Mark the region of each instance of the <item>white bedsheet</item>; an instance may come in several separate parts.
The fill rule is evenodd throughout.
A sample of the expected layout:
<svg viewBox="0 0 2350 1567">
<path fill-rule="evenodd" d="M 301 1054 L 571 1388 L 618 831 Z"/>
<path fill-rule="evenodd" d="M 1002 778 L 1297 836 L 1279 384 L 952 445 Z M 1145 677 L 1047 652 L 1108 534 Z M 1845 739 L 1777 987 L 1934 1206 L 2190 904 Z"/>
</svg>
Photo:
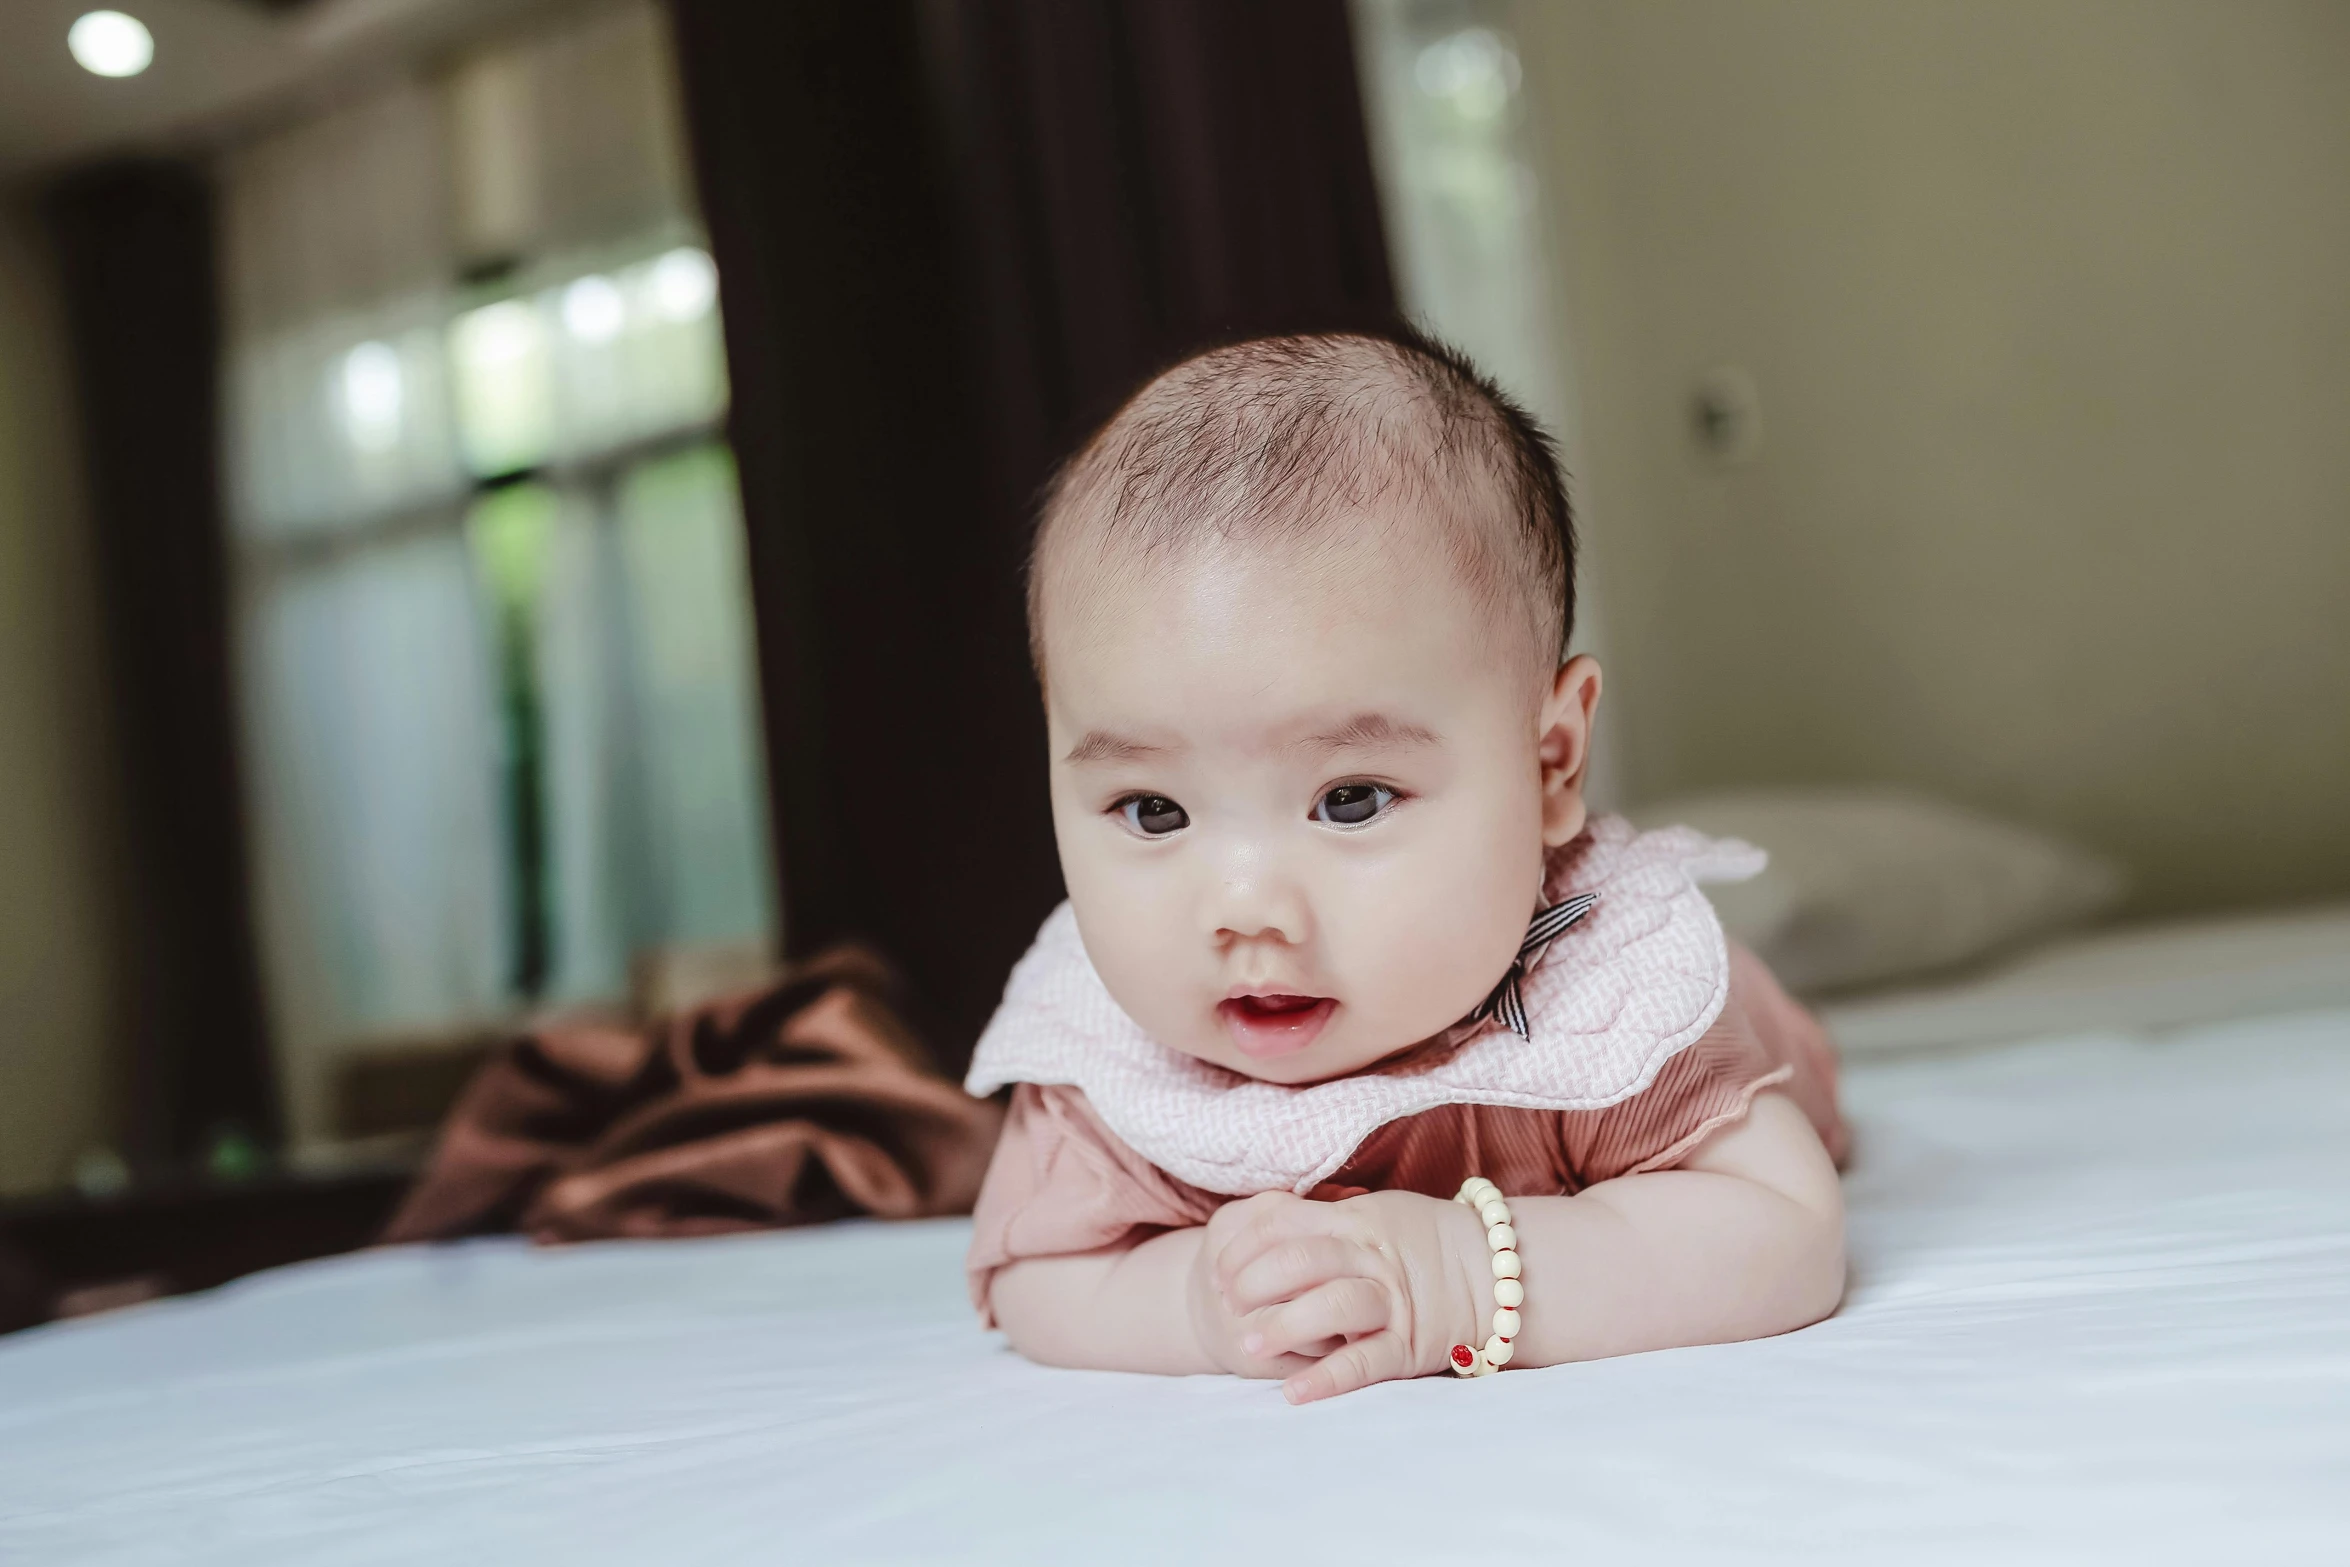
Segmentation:
<svg viewBox="0 0 2350 1567">
<path fill-rule="evenodd" d="M 1786 1338 L 1458 1382 L 1432 1379 L 1293 1410 L 1266 1384 L 1051 1371 L 1026 1364 L 974 1326 L 961 1293 L 961 1225 L 857 1226 L 741 1239 L 534 1251 L 506 1242 L 369 1254 L 286 1270 L 213 1293 L 0 1340 L 0 1561 L 11 1563 L 690 1563 L 875 1561 L 1804 1563 L 2350 1561 L 2350 1011 L 2227 1025 L 2166 1038 L 2090 1037 L 1868 1067 L 1853 1074 L 1852 1293 L 1838 1317 Z"/>
</svg>

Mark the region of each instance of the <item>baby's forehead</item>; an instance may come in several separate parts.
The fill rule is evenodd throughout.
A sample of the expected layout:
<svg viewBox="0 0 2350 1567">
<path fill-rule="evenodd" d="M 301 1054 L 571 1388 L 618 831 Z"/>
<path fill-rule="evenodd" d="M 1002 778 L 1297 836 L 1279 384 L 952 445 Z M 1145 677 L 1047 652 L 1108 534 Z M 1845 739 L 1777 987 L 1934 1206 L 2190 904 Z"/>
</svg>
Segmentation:
<svg viewBox="0 0 2350 1567">
<path fill-rule="evenodd" d="M 1170 633 L 1180 623 L 1196 641 L 1202 616 L 1228 615 L 1217 635 L 1262 640 L 1275 623 L 1318 628 L 1327 636 L 1355 632 L 1392 638 L 1408 630 L 1485 643 L 1530 641 L 1537 633 L 1503 585 L 1501 525 L 1473 515 L 1459 497 L 1432 495 L 1408 474 L 1300 498 L 1295 511 L 1253 514 L 1245 526 L 1227 526 L 1205 517 L 1188 526 L 1136 527 L 1101 517 L 1072 517 L 1037 564 L 1032 606 L 1040 668 L 1050 647 L 1068 652 L 1109 641 L 1155 645 L 1174 657 Z"/>
<path fill-rule="evenodd" d="M 1456 565 L 1443 527 L 1430 522 L 1425 509 L 1395 495 L 1368 503 L 1339 503 L 1286 526 L 1228 531 L 1205 527 L 1154 539 L 1112 528 L 1072 530 L 1047 577 L 1045 606 L 1052 622 L 1148 637 L 1203 615 L 1228 614 L 1258 625 L 1276 621 L 1335 627 L 1406 619 L 1433 621 L 1481 618 L 1476 587 Z"/>
<path fill-rule="evenodd" d="M 1497 629 L 1471 584 L 1414 535 L 1403 532 L 1379 547 L 1333 553 L 1317 540 L 1211 542 L 1148 561 L 1129 551 L 1084 582 L 1072 575 L 1057 593 L 1045 633 L 1048 710 L 1071 733 L 1097 728 L 1184 745 L 1214 743 L 1251 751 L 1280 748 L 1365 712 L 1436 727 L 1473 692 L 1496 684 L 1514 693 L 1527 683 L 1522 638 Z"/>
</svg>

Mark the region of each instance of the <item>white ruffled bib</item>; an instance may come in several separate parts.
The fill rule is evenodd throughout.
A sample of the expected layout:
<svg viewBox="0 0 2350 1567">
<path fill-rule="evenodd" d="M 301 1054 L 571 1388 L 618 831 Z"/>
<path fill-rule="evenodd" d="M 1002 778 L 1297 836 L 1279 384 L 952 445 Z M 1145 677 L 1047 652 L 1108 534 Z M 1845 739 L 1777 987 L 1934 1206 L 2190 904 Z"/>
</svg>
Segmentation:
<svg viewBox="0 0 2350 1567">
<path fill-rule="evenodd" d="M 1284 1188 L 1304 1193 L 1329 1178 L 1377 1127 L 1440 1106 L 1468 1103 L 1564 1112 L 1600 1109 L 1642 1092 L 1667 1060 L 1706 1033 L 1728 999 L 1728 957 L 1722 930 L 1698 882 L 1745 879 L 1761 871 L 1764 853 L 1736 840 L 1711 840 L 1687 827 L 1640 833 L 1620 817 L 1603 817 L 1551 860 L 1544 904 L 1596 892 L 1593 911 L 1550 943 L 1522 983 L 1530 1037 L 1522 1040 L 1491 1018 L 1456 1025 L 1437 1048 L 1348 1077 L 1302 1086 L 1263 1083 L 1155 1043 L 1114 1001 L 1088 960 L 1069 904 L 1055 910 L 1010 978 L 1004 1000 L 977 1045 L 965 1087 L 980 1096 L 1016 1082 L 1075 1086 L 1116 1136 L 1179 1181 L 1228 1196 Z"/>
</svg>

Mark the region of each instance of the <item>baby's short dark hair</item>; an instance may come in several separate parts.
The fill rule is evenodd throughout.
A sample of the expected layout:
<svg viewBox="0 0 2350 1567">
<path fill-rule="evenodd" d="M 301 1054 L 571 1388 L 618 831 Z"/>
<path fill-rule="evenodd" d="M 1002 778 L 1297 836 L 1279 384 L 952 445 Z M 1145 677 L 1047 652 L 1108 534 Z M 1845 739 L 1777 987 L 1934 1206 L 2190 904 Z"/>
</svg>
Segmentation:
<svg viewBox="0 0 2350 1567">
<path fill-rule="evenodd" d="M 1265 337 L 1207 349 L 1154 376 L 1063 464 L 1046 489 L 1027 572 L 1031 652 L 1042 675 L 1045 588 L 1080 530 L 1094 538 L 1098 555 L 1164 556 L 1201 537 L 1306 539 L 1332 518 L 1400 495 L 1445 528 L 1445 544 L 1474 590 L 1497 613 L 1516 611 L 1548 669 L 1563 659 L 1573 626 L 1576 538 L 1555 444 L 1527 412 L 1458 351 L 1410 329 Z"/>
</svg>

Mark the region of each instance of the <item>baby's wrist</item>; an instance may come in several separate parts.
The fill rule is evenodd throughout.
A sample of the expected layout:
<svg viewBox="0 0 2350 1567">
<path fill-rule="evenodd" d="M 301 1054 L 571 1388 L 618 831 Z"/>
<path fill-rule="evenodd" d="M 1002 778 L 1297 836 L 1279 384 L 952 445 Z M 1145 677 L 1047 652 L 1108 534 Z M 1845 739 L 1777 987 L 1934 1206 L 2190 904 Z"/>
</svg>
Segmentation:
<svg viewBox="0 0 2350 1567">
<path fill-rule="evenodd" d="M 1491 1309 L 1492 1265 L 1485 1229 L 1474 1212 L 1462 1204 L 1438 1198 L 1445 1212 L 1439 1223 L 1444 1262 L 1440 1277 L 1445 1281 L 1438 1314 L 1426 1326 L 1437 1330 L 1433 1347 L 1434 1369 L 1444 1369 L 1451 1345 L 1482 1343 Z"/>
</svg>

